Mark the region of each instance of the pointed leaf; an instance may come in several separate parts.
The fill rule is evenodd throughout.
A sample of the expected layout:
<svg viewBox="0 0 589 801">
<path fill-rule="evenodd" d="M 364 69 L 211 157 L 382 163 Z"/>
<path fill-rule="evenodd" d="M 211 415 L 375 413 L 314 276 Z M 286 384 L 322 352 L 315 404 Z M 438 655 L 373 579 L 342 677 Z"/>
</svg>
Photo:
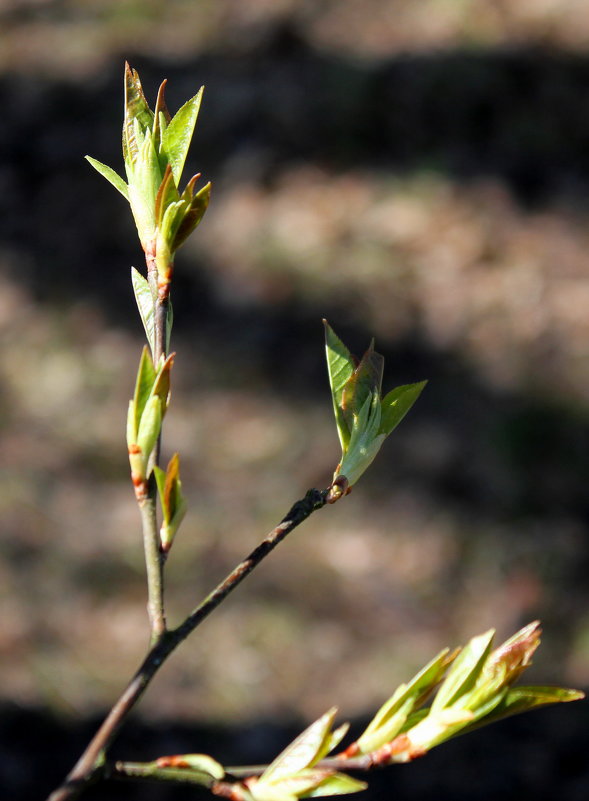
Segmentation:
<svg viewBox="0 0 589 801">
<path fill-rule="evenodd" d="M 154 303 L 152 294 L 147 280 L 132 266 L 131 270 L 132 284 L 137 305 L 151 351 L 154 352 L 155 344 Z"/>
<path fill-rule="evenodd" d="M 398 734 L 402 734 L 408 732 L 419 723 L 429 715 L 430 709 L 428 708 L 423 708 L 415 711 L 410 714 L 401 728 Z"/>
<path fill-rule="evenodd" d="M 142 131 L 151 128 L 153 123 L 153 112 L 150 110 L 144 94 L 142 88 L 138 73 L 125 63 L 125 117 L 123 131 L 123 150 L 125 162 L 135 163 L 138 155 L 139 145 L 137 138 L 137 129 L 135 125 L 136 119 Z"/>
<path fill-rule="evenodd" d="M 350 440 L 336 474 L 345 476 L 348 480 L 350 486 L 356 483 L 375 458 L 385 438 L 384 434 L 378 434 L 380 422 L 380 399 L 375 389 L 374 396 L 367 398 L 359 414 L 355 415 Z"/>
<path fill-rule="evenodd" d="M 130 400 L 129 403 L 126 424 L 126 440 L 128 448 L 130 448 L 136 444 L 138 427 L 138 417 L 136 413 L 136 409 L 134 400 Z"/>
<path fill-rule="evenodd" d="M 207 754 L 181 754 L 183 755 L 164 756 L 159 758 L 152 763 L 156 767 L 160 769 L 171 768 L 179 768 L 189 770 L 192 778 L 196 774 L 201 774 L 203 779 L 203 783 L 208 784 L 207 779 L 221 780 L 225 775 L 225 771 L 222 765 Z"/>
<path fill-rule="evenodd" d="M 334 750 L 339 744 L 348 732 L 350 725 L 349 723 L 345 723 L 329 734 L 324 743 L 324 746 L 318 758 L 322 759 Z"/>
<path fill-rule="evenodd" d="M 177 491 L 179 479 L 179 453 L 174 453 L 167 466 L 164 493 L 164 501 L 170 513 L 170 519 L 175 511 L 177 496 Z"/>
<path fill-rule="evenodd" d="M 185 213 L 177 229 L 172 246 L 173 251 L 177 250 L 200 223 L 208 207 L 210 199 L 211 186 L 210 181 L 193 197 L 189 208 Z"/>
<path fill-rule="evenodd" d="M 295 774 L 286 776 L 271 780 L 261 777 L 259 781 L 253 785 L 254 792 L 259 791 L 265 792 L 263 788 L 267 788 L 271 793 L 277 790 L 282 794 L 287 793 L 295 797 L 307 796 L 311 790 L 312 790 L 329 776 L 333 773 L 328 769 L 304 769 Z"/>
<path fill-rule="evenodd" d="M 335 773 L 324 780 L 304 797 L 318 797 L 325 796 L 349 794 L 361 791 L 368 787 L 367 783 L 356 779 L 342 773 Z"/>
<path fill-rule="evenodd" d="M 582 699 L 586 696 L 583 692 L 571 689 L 547 686 L 520 686 L 509 689 L 500 702 L 492 711 L 483 718 L 467 726 L 465 731 L 470 731 L 510 716 L 551 704 L 571 702 Z"/>
<path fill-rule="evenodd" d="M 137 438 L 137 444 L 141 450 L 144 466 L 146 466 L 161 431 L 162 417 L 162 411 L 160 398 L 156 396 L 151 396 L 148 401 L 140 421 Z"/>
<path fill-rule="evenodd" d="M 156 221 L 159 225 L 163 218 L 165 211 L 170 204 L 179 201 L 179 196 L 178 191 L 174 182 L 172 171 L 169 163 L 165 169 L 164 175 L 157 193 L 155 201 L 155 213 Z"/>
<path fill-rule="evenodd" d="M 135 409 L 135 429 L 138 430 L 141 418 L 143 414 L 147 401 L 151 394 L 155 382 L 156 374 L 148 348 L 144 346 L 141 357 L 137 375 L 133 402 Z"/>
<path fill-rule="evenodd" d="M 317 759 L 317 755 L 320 754 L 329 735 L 337 711 L 335 707 L 327 712 L 312 724 L 304 731 L 273 761 L 262 775 L 261 780 L 270 781 L 275 781 L 280 778 L 291 776 L 312 765 Z"/>
<path fill-rule="evenodd" d="M 374 351 L 372 342 L 370 346 L 363 356 L 360 362 L 344 386 L 342 394 L 342 405 L 343 413 L 349 429 L 352 428 L 354 416 L 358 414 L 368 397 L 372 397 L 375 391 L 380 398 L 384 362 L 384 358 Z"/>
<path fill-rule="evenodd" d="M 171 118 L 170 114 L 165 101 L 165 91 L 168 79 L 164 79 L 160 85 L 154 110 L 153 133 L 154 141 L 159 152 L 161 142 L 162 132 L 164 132 Z M 162 169 L 165 169 L 165 164 L 162 164 Z"/>
<path fill-rule="evenodd" d="M 420 671 L 413 678 L 408 684 L 402 684 L 385 704 L 384 703 L 357 742 L 362 752 L 367 753 L 393 739 L 404 727 L 407 719 L 413 708 L 420 705 L 441 679 L 449 664 L 456 657 L 456 652 L 451 655 L 448 648 L 442 651 Z M 377 734 L 380 741 L 374 740 Z"/>
<path fill-rule="evenodd" d="M 455 660 L 446 678 L 440 688 L 432 704 L 432 711 L 438 711 L 455 703 L 457 699 L 473 688 L 490 653 L 495 632 L 492 628 L 487 632 L 471 639 Z"/>
<path fill-rule="evenodd" d="M 111 168 L 86 154 L 85 158 L 94 168 L 120 192 L 127 201 L 129 201 L 129 197 L 128 186 L 121 176 L 120 176 Z"/>
<path fill-rule="evenodd" d="M 162 137 L 162 150 L 166 155 L 173 172 L 176 185 L 179 184 L 184 165 L 193 134 L 202 98 L 203 88 L 201 88 L 197 94 L 183 105 L 169 123 L 167 128 Z"/>
<path fill-rule="evenodd" d="M 135 170 L 133 182 L 135 190 L 142 199 L 143 203 L 149 207 L 154 226 L 159 221 L 156 217 L 156 199 L 163 181 L 163 177 L 151 131 L 147 130 L 140 148 L 137 165 L 138 169 Z"/>
<path fill-rule="evenodd" d="M 176 354 L 172 352 L 165 360 L 158 371 L 155 381 L 153 385 L 152 394 L 160 398 L 162 411 L 162 416 L 165 415 L 169 401 L 170 391 L 170 375 Z"/>
<path fill-rule="evenodd" d="M 343 451 L 347 447 L 350 437 L 350 430 L 344 417 L 342 406 L 342 399 L 344 387 L 353 374 L 355 367 L 355 360 L 351 353 L 335 333 L 327 321 L 323 320 L 325 328 L 327 365 L 335 417 L 340 441 Z"/>
<path fill-rule="evenodd" d="M 380 431 L 387 435 L 391 433 L 402 420 L 419 396 L 427 383 L 427 381 L 423 381 L 418 383 L 400 386 L 392 390 L 386 395 L 382 401 L 382 414 L 380 427 Z"/>
<path fill-rule="evenodd" d="M 163 500 L 165 493 L 166 472 L 159 465 L 154 465 L 153 471 L 155 477 L 163 513 L 165 518 L 165 510 Z"/>
</svg>

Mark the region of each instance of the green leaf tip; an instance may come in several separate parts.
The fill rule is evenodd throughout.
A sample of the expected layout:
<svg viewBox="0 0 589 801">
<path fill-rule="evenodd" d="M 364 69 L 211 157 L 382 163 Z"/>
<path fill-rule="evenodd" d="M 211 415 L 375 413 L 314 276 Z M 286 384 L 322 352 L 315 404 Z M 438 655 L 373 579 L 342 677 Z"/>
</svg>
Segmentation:
<svg viewBox="0 0 589 801">
<path fill-rule="evenodd" d="M 522 629 L 493 651 L 494 630 L 475 636 L 457 655 L 443 652 L 420 672 L 408 685 L 402 685 L 383 706 L 358 741 L 346 750 L 347 755 L 377 753 L 381 764 L 410 761 L 451 738 L 512 715 L 550 704 L 581 700 L 585 694 L 572 688 L 512 686 L 520 675 L 531 663 L 531 658 L 540 643 L 541 625 L 536 621 Z M 433 691 L 438 684 L 437 694 L 429 707 L 418 709 L 427 694 Z"/>
<path fill-rule="evenodd" d="M 149 284 L 157 287 L 157 300 L 166 301 L 169 297 L 175 252 L 200 223 L 207 209 L 210 195 L 210 183 L 195 193 L 195 184 L 198 176 L 193 176 L 182 191 L 179 185 L 196 124 L 203 94 L 203 87 L 180 108 L 174 117 L 170 115 L 165 100 L 166 79 L 160 84 L 154 110 L 150 108 L 144 93 L 138 72 L 125 63 L 124 76 L 124 112 L 122 146 L 127 182 L 111 168 L 91 157 L 86 157 L 90 164 L 120 192 L 129 203 L 142 247 L 145 253 L 148 269 L 157 273 L 157 280 Z M 137 299 L 148 339 L 150 335 L 146 322 L 147 310 Z"/>
<path fill-rule="evenodd" d="M 382 399 L 381 388 L 384 369 L 384 358 L 374 350 L 374 339 L 360 361 L 356 359 L 324 318 L 327 367 L 338 436 L 342 450 L 342 457 L 336 469 L 327 502 L 333 502 L 346 493 L 373 461 L 386 437 L 396 428 L 416 401 L 426 385 L 426 381 L 400 386 L 392 390 Z"/>
<path fill-rule="evenodd" d="M 86 154 L 85 159 L 124 196 L 127 201 L 129 201 L 129 192 L 128 187 L 124 180 L 111 168 Z"/>
<path fill-rule="evenodd" d="M 366 784 L 349 776 L 318 764 L 338 745 L 348 730 L 347 723 L 332 731 L 337 710 L 334 706 L 303 731 L 266 769 L 255 783 L 248 784 L 248 789 L 255 801 L 295 801 L 299 798 L 304 798 L 347 794 L 357 792 L 366 788 Z"/>
</svg>

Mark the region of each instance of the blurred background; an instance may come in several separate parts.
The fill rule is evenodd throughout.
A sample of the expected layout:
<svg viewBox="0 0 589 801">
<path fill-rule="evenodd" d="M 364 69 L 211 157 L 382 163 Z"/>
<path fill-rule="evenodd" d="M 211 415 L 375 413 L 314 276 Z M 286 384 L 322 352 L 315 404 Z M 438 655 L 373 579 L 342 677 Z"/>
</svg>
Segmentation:
<svg viewBox="0 0 589 801">
<path fill-rule="evenodd" d="M 348 499 L 317 514 L 288 540 L 174 656 L 147 695 L 121 749 L 124 756 L 147 760 L 163 753 L 207 750 L 221 759 L 268 760 L 295 730 L 337 703 L 344 717 L 360 720 L 440 649 L 494 626 L 502 639 L 536 617 L 544 623 L 543 645 L 528 680 L 582 687 L 589 683 L 589 500 L 589 6 L 579 0 L 10 0 L 0 0 L 0 322 L 2 337 L 0 356 L 0 599 L 0 775 L 12 799 L 38 798 L 68 770 L 100 717 L 138 664 L 147 640 L 143 559 L 137 511 L 130 488 L 123 427 L 143 337 L 129 281 L 130 265 L 143 265 L 126 202 L 82 160 L 87 153 L 120 170 L 123 60 L 139 70 L 149 102 L 166 76 L 170 110 L 207 85 L 187 170 L 214 182 L 211 207 L 196 234 L 179 253 L 175 280 L 174 395 L 165 430 L 164 457 L 180 449 L 189 512 L 167 564 L 169 617 L 175 623 L 313 486 L 326 487 L 340 455 L 324 366 L 322 316 L 359 356 L 373 335 L 386 359 L 384 389 L 429 377 L 427 390 Z M 580 799 L 587 795 L 587 708 L 580 704 L 516 720 L 438 750 L 418 765 L 378 774 L 372 797 L 431 798 L 543 798 Z M 177 799 L 190 796 L 151 787 L 98 788 L 90 798 Z"/>
</svg>

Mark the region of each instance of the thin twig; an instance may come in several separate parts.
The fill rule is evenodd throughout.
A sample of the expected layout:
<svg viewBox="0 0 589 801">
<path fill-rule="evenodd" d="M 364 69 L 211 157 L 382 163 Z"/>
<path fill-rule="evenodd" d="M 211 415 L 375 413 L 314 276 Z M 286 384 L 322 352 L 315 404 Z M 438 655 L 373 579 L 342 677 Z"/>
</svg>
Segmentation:
<svg viewBox="0 0 589 801">
<path fill-rule="evenodd" d="M 164 601 L 164 587 L 163 574 L 164 562 L 160 546 L 160 539 L 157 525 L 155 485 L 151 488 L 147 498 L 139 503 L 142 522 L 148 593 L 148 611 L 151 629 L 151 644 L 154 645 L 166 631 L 166 625 Z M 152 475 L 151 484 L 156 485 Z"/>
<path fill-rule="evenodd" d="M 162 665 L 179 644 L 199 625 L 284 538 L 314 512 L 325 505 L 329 490 L 308 490 L 305 497 L 293 505 L 289 512 L 246 559 L 241 562 L 191 613 L 175 630 L 163 632 L 158 641 L 154 644 L 128 686 L 110 711 L 92 740 L 62 785 L 49 796 L 48 801 L 72 801 L 89 785 L 106 775 L 105 754 L 129 714 L 139 700 Z"/>
<path fill-rule="evenodd" d="M 151 628 L 151 644 L 154 645 L 166 631 L 166 625 L 164 599 L 164 574 L 165 556 L 161 548 L 160 539 L 157 522 L 157 488 L 153 473 L 149 484 L 148 497 L 140 503 L 148 592 L 148 610 Z M 167 312 L 169 300 L 162 304 L 156 296 L 154 300 L 154 350 L 152 357 L 156 370 L 166 356 L 167 328 Z M 148 276 L 152 282 L 156 280 L 157 272 L 153 271 L 155 265 L 153 257 L 147 257 Z M 161 431 L 155 447 L 154 463 L 159 466 L 161 446 Z"/>
</svg>

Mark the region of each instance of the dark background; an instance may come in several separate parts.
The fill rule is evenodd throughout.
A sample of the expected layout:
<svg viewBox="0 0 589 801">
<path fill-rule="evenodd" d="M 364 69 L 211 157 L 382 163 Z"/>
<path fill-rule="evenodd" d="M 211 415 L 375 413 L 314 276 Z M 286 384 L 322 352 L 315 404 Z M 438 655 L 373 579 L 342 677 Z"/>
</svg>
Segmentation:
<svg viewBox="0 0 589 801">
<path fill-rule="evenodd" d="M 325 486 L 339 457 L 323 361 L 322 316 L 358 354 L 374 334 L 386 359 L 385 388 L 429 377 L 427 391 L 349 498 L 313 517 L 174 657 L 148 695 L 117 749 L 124 758 L 150 759 L 166 752 L 206 751 L 227 762 L 268 760 L 301 727 L 335 703 L 356 725 L 438 650 L 494 626 L 501 638 L 539 617 L 546 632 L 529 681 L 585 687 L 589 670 L 587 498 L 589 291 L 587 218 L 589 191 L 589 11 L 574 3 L 353 2 L 39 2 L 0 3 L 0 322 L 3 344 L 0 356 L 1 667 L 0 780 L 13 800 L 42 797 L 68 768 L 139 660 L 145 645 L 144 580 L 137 515 L 127 481 L 123 422 L 142 340 L 128 275 L 141 256 L 125 201 L 82 160 L 87 152 L 119 170 L 123 60 L 138 68 L 150 101 L 165 76 L 172 111 L 204 83 L 206 90 L 189 166 L 214 183 L 212 205 L 197 233 L 178 255 L 174 292 L 176 365 L 173 403 L 166 421 L 165 455 L 180 449 L 190 510 L 168 564 L 170 617 L 177 620 L 231 568 L 310 486 Z M 585 702 L 510 721 L 442 747 L 415 765 L 381 772 L 370 782 L 374 797 L 441 798 L 586 797 L 587 708 Z M 131 786 L 95 789 L 93 798 L 184 798 L 188 791 Z"/>
</svg>

